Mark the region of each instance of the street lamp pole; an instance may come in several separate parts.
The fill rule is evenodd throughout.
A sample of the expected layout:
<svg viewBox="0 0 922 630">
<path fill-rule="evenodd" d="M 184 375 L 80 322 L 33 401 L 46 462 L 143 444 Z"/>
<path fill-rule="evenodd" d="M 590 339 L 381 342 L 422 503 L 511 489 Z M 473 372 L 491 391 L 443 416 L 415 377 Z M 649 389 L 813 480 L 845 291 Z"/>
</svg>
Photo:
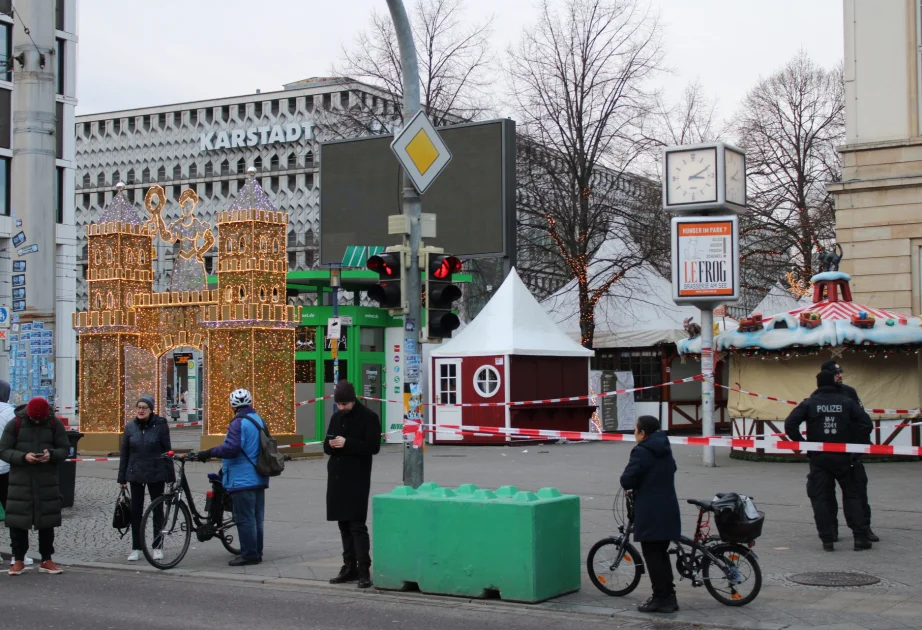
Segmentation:
<svg viewBox="0 0 922 630">
<path fill-rule="evenodd" d="M 406 277 L 406 293 L 408 301 L 408 311 L 406 321 L 407 336 L 412 335 L 420 348 L 421 312 L 421 277 L 419 265 L 419 252 L 421 237 L 420 219 L 421 215 L 421 199 L 405 171 L 403 178 L 403 199 L 402 212 L 409 218 L 409 268 Z M 405 124 L 420 111 L 420 96 L 418 63 L 413 36 L 408 17 L 402 0 L 386 0 L 396 32 L 401 60 L 403 84 L 403 120 Z M 409 443 L 405 442 L 404 463 L 404 484 L 417 489 L 423 482 L 423 448 L 415 448 Z"/>
</svg>

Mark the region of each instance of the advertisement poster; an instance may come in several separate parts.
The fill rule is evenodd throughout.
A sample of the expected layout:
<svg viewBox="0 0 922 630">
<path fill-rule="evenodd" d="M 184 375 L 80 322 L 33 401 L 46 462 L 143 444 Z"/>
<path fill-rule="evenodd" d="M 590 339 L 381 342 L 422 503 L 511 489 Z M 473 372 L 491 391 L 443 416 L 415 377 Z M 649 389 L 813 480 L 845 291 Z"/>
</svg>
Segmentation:
<svg viewBox="0 0 922 630">
<path fill-rule="evenodd" d="M 718 300 L 734 301 L 738 296 L 738 236 L 736 217 L 722 217 L 715 219 L 708 217 L 683 217 L 672 220 L 673 260 L 673 296 L 677 301 Z"/>
</svg>

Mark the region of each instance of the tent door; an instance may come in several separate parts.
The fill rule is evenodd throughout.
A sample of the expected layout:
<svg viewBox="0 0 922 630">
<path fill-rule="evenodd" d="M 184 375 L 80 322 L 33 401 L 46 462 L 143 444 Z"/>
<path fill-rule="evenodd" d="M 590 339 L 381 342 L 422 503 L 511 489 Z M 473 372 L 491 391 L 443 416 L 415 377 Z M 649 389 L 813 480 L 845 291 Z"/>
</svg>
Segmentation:
<svg viewBox="0 0 922 630">
<path fill-rule="evenodd" d="M 461 359 L 435 359 L 435 399 L 438 404 L 447 405 L 461 404 Z M 455 433 L 438 431 L 438 425 L 463 425 L 462 407 L 436 407 L 435 412 L 437 429 L 436 440 L 443 441 L 460 441 L 464 437 Z"/>
</svg>

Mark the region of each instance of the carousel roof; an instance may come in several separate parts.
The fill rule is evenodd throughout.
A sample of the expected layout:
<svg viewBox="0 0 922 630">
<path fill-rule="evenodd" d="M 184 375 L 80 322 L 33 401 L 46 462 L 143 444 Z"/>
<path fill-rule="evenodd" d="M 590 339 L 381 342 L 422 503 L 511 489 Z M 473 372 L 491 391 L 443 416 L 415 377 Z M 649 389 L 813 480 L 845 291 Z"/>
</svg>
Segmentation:
<svg viewBox="0 0 922 630">
<path fill-rule="evenodd" d="M 922 344 L 922 319 L 866 305 L 852 301 L 849 283 L 852 277 L 842 272 L 825 272 L 812 277 L 815 288 L 814 303 L 767 317 L 756 314 L 742 321 L 738 329 L 723 331 L 716 337 L 714 346 L 717 351 L 776 351 L 791 348 L 837 346 L 897 346 Z M 678 344 L 679 354 L 700 354 L 700 337 L 684 340 Z"/>
</svg>

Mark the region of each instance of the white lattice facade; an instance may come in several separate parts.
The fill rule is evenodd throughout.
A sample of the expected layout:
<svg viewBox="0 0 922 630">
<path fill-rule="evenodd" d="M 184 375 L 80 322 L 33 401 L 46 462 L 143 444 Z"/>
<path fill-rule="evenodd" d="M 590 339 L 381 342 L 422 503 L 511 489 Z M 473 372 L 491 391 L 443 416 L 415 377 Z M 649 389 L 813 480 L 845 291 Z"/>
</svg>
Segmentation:
<svg viewBox="0 0 922 630">
<path fill-rule="evenodd" d="M 112 198 L 117 182 L 125 182 L 128 199 L 142 208 L 145 191 L 154 183 L 163 185 L 169 201 L 163 217 L 168 221 L 179 216 L 178 198 L 183 188 L 194 187 L 201 200 L 195 211 L 204 221 L 213 222 L 217 212 L 227 209 L 239 187 L 245 184 L 247 167 L 255 167 L 262 186 L 276 206 L 290 214 L 287 246 L 290 271 L 309 269 L 315 265 L 320 223 L 319 144 L 326 134 L 324 123 L 362 98 L 367 106 L 396 113 L 396 107 L 374 88 L 348 79 L 312 79 L 285 86 L 284 91 L 82 116 L 76 118 L 76 222 L 80 239 L 79 250 L 85 253 L 86 239 L 83 228 L 97 219 L 100 212 Z M 155 267 L 156 291 L 167 290 L 174 252 L 159 242 Z M 77 309 L 85 309 L 87 295 L 83 274 L 87 265 L 84 253 L 78 267 Z M 211 273 L 215 249 L 206 258 L 206 269 Z"/>
</svg>

